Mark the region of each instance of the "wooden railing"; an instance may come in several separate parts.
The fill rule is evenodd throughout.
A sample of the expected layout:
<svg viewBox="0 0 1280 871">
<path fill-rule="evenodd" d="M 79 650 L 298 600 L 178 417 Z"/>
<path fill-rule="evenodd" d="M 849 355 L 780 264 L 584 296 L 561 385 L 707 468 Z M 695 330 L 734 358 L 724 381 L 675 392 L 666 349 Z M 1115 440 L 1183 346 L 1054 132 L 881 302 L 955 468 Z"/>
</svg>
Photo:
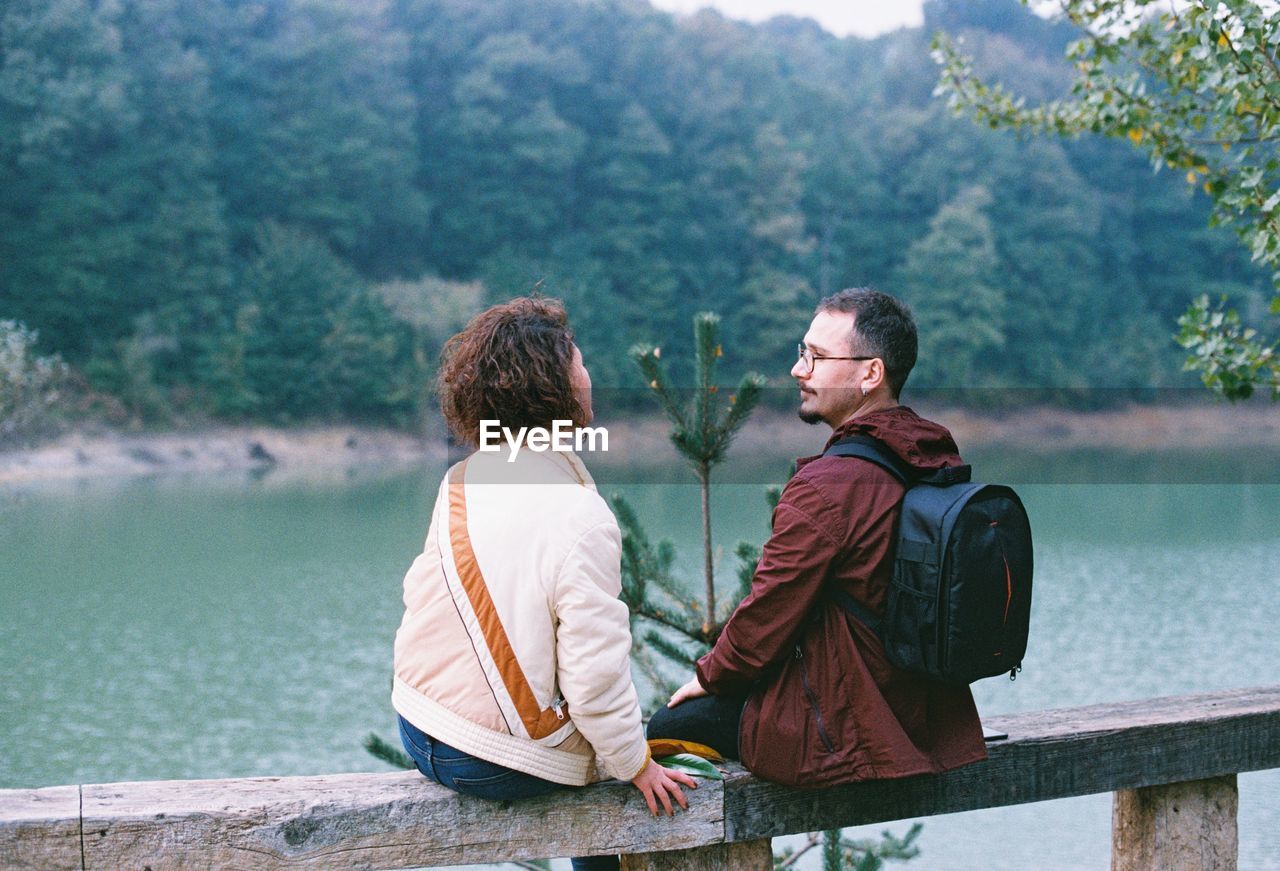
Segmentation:
<svg viewBox="0 0 1280 871">
<path fill-rule="evenodd" d="M 989 760 L 945 774 L 856 784 L 819 791 L 796 791 L 761 781 L 734 765 L 723 782 L 702 781 L 686 813 L 654 819 L 633 787 L 614 781 L 521 802 L 487 802 L 458 796 L 412 772 L 223 780 L 117 783 L 0 791 L 0 868 L 152 869 L 399 868 L 608 853 L 624 853 L 624 867 L 771 869 L 769 839 L 773 836 L 1114 791 L 1112 869 L 1234 869 L 1236 862 L 1236 772 L 1280 767 L 1280 686 L 1003 716 L 987 722 L 1010 736 L 989 746 Z"/>
</svg>

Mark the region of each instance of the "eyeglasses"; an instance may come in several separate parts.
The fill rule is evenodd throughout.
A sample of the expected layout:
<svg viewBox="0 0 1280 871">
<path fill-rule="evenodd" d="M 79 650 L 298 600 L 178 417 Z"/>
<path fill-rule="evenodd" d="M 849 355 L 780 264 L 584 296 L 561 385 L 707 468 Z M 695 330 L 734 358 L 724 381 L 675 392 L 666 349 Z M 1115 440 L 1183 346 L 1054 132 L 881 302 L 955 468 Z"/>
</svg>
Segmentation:
<svg viewBox="0 0 1280 871">
<path fill-rule="evenodd" d="M 820 356 L 816 355 L 807 347 L 802 343 L 798 343 L 798 361 L 803 364 L 806 374 L 811 374 L 814 369 L 816 360 L 840 360 L 863 361 L 878 358 L 875 356 Z"/>
</svg>

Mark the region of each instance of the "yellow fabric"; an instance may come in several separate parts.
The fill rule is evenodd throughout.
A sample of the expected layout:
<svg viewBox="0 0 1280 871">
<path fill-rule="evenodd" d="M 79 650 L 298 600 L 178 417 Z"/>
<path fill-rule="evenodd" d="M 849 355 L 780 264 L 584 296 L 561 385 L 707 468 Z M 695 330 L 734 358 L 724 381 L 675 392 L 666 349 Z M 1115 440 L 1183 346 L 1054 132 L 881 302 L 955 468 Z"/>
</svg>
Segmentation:
<svg viewBox="0 0 1280 871">
<path fill-rule="evenodd" d="M 647 741 L 652 757 L 662 757 L 683 754 L 690 754 L 716 763 L 724 761 L 724 757 L 712 748 L 706 745 L 686 740 L 669 738 L 660 738 Z"/>
</svg>

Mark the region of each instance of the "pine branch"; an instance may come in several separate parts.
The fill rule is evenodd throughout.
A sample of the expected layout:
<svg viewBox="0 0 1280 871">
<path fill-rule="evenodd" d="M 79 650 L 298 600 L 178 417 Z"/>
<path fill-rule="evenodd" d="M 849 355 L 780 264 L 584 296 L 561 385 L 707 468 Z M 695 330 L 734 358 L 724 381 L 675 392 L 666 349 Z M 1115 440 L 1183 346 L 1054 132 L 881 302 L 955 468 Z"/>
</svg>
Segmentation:
<svg viewBox="0 0 1280 871">
<path fill-rule="evenodd" d="M 697 657 L 692 655 L 654 630 L 649 630 L 644 637 L 646 644 L 653 650 L 670 660 L 686 668 L 692 668 L 697 661 Z"/>
<path fill-rule="evenodd" d="M 777 505 L 780 500 L 783 488 L 775 485 L 766 488 L 765 493 L 765 499 L 771 512 L 776 509 Z M 795 471 L 795 466 L 793 462 L 788 478 L 794 475 Z"/>
<path fill-rule="evenodd" d="M 718 388 L 715 382 L 715 372 L 719 358 L 724 354 L 719 342 L 719 316 L 710 312 L 703 312 L 694 316 L 696 370 L 694 428 L 697 434 L 696 459 L 704 464 L 716 461 L 720 458 L 713 455 L 717 440 L 716 423 L 718 404 Z"/>
<path fill-rule="evenodd" d="M 689 624 L 682 623 L 678 617 L 670 615 L 650 599 L 649 583 L 654 585 L 687 613 L 696 624 L 700 611 L 697 601 L 689 598 L 686 589 L 671 577 L 670 569 L 675 557 L 674 547 L 669 540 L 661 540 L 654 548 L 630 505 L 622 496 L 615 494 L 610 500 L 622 533 L 622 556 L 623 600 L 634 613 L 646 613 L 654 619 L 671 625 L 680 631 L 688 631 Z"/>
<path fill-rule="evenodd" d="M 629 503 L 620 495 L 614 494 L 610 501 L 622 535 L 621 573 L 622 577 L 622 599 L 633 612 L 646 600 L 646 583 L 653 571 L 652 549 L 645 533 Z"/>
<path fill-rule="evenodd" d="M 627 500 L 619 494 L 612 494 L 609 500 L 621 530 L 625 533 L 630 533 L 640 548 L 645 549 L 649 547 L 648 538 L 638 520 L 634 511 Z"/>
<path fill-rule="evenodd" d="M 739 561 L 737 570 L 738 586 L 736 599 L 739 603 L 750 593 L 755 573 L 761 557 L 761 548 L 747 541 L 741 541 L 736 545 L 735 554 Z M 730 614 L 735 606 L 735 602 L 730 609 Z"/>
<path fill-rule="evenodd" d="M 749 373 L 743 377 L 736 391 L 730 398 L 730 406 L 723 420 L 719 423 L 714 452 L 717 459 L 722 458 L 726 453 L 734 437 L 745 423 L 761 399 L 766 382 L 763 376 L 753 373 Z"/>
<path fill-rule="evenodd" d="M 367 752 L 384 762 L 394 767 L 409 770 L 416 768 L 415 764 L 408 755 L 376 734 L 370 732 L 361 744 Z"/>
<path fill-rule="evenodd" d="M 630 349 L 628 354 L 638 365 L 649 387 L 658 397 L 664 412 L 673 426 L 673 441 L 676 433 L 687 431 L 688 427 L 684 413 L 674 398 L 666 373 L 665 368 L 660 362 L 660 348 L 651 345 L 637 344 Z"/>
<path fill-rule="evenodd" d="M 780 871 L 791 867 L 804 855 L 821 843 L 822 833 L 809 833 L 807 843 L 797 851 L 789 849 L 785 851 L 781 857 L 775 857 L 774 871 Z"/>
<path fill-rule="evenodd" d="M 919 855 L 919 849 L 915 844 L 924 827 L 922 823 L 916 821 L 902 838 L 898 838 L 887 830 L 882 832 L 882 841 L 879 847 L 880 853 L 884 858 L 907 860 L 914 858 Z"/>
<path fill-rule="evenodd" d="M 901 839 L 886 830 L 881 833 L 881 840 L 877 842 L 869 839 L 850 840 L 846 839 L 842 840 L 841 845 L 847 863 L 857 871 L 878 871 L 886 861 L 906 861 L 918 857 L 920 850 L 915 844 L 923 828 L 923 824 L 916 822 Z"/>
<path fill-rule="evenodd" d="M 637 646 L 633 651 L 632 660 L 640 670 L 648 679 L 656 691 L 666 695 L 657 695 L 652 698 L 650 707 L 654 709 L 664 704 L 680 685 L 661 674 L 652 656 L 647 649 Z"/>
<path fill-rule="evenodd" d="M 822 863 L 823 871 L 843 871 L 845 857 L 841 839 L 841 829 L 825 830 L 821 835 L 822 843 Z"/>
<path fill-rule="evenodd" d="M 674 546 L 667 538 L 659 541 L 656 550 L 656 564 L 659 570 L 658 575 L 664 578 L 670 578 L 670 568 L 674 564 L 675 556 Z"/>
<path fill-rule="evenodd" d="M 699 601 L 691 595 L 683 584 L 668 574 L 664 573 L 651 576 L 649 580 L 683 612 L 683 616 L 693 621 L 689 626 L 700 625 L 701 615 L 701 607 Z"/>
<path fill-rule="evenodd" d="M 700 641 L 705 637 L 700 626 L 694 622 L 683 622 L 678 616 L 672 615 L 657 607 L 650 601 L 646 600 L 640 604 L 636 612 L 636 616 L 642 617 L 687 637 L 690 641 Z"/>
</svg>

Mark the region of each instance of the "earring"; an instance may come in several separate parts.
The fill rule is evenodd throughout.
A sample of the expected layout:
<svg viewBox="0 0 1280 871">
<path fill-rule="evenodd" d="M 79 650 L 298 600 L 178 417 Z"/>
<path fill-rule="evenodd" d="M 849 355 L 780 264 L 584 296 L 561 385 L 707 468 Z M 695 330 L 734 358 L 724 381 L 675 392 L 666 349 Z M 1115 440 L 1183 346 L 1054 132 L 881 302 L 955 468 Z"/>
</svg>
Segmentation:
<svg viewBox="0 0 1280 871">
<path fill-rule="evenodd" d="M 865 385 L 861 387 L 861 395 L 865 398 L 869 392 L 868 388 Z"/>
</svg>

